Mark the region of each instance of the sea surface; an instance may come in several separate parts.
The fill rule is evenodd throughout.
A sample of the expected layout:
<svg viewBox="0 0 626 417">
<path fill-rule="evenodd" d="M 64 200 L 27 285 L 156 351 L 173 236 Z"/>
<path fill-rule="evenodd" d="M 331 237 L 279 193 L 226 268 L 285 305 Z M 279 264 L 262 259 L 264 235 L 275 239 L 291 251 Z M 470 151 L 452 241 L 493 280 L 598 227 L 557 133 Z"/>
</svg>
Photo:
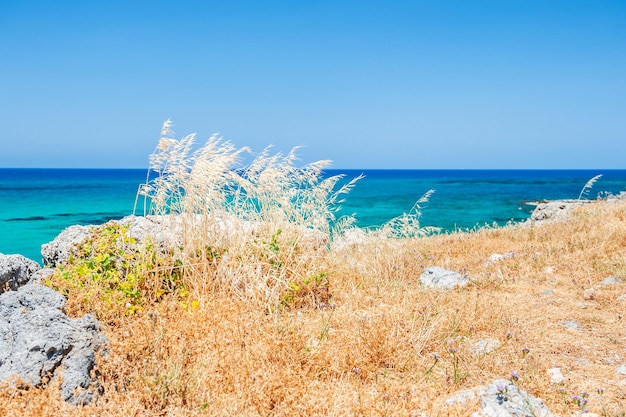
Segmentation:
<svg viewBox="0 0 626 417">
<path fill-rule="evenodd" d="M 366 170 L 328 170 L 327 175 L 343 173 L 348 180 L 361 174 L 366 175 L 346 197 L 339 214 L 354 214 L 360 227 L 376 226 L 411 210 L 415 202 L 425 193 L 432 189 L 436 191 L 422 207 L 421 223 L 425 226 L 435 226 L 447 231 L 523 221 L 529 217 L 534 207 L 525 203 L 529 201 L 578 198 L 587 181 L 597 175 L 602 174 L 585 196 L 594 200 L 602 192 L 618 193 L 626 190 L 626 170 Z M 41 262 L 40 245 L 52 240 L 66 227 L 76 224 L 98 224 L 132 214 L 138 186 L 146 180 L 146 170 L 101 169 L 0 169 L 0 253 L 9 254 L 17 253 Z"/>
</svg>

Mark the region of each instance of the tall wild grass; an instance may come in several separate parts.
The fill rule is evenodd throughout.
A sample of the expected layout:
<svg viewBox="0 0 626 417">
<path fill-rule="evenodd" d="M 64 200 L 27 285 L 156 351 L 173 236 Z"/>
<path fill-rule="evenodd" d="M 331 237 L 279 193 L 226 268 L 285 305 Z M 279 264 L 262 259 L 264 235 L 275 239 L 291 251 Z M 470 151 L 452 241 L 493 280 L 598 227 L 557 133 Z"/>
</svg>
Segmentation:
<svg viewBox="0 0 626 417">
<path fill-rule="evenodd" d="M 217 136 L 213 136 L 203 145 L 195 149 L 196 134 L 190 134 L 179 140 L 175 138 L 169 120 L 164 123 L 158 145 L 150 157 L 149 171 L 146 182 L 139 189 L 135 205 L 135 212 L 141 211 L 138 202 L 143 201 L 143 213 L 179 230 L 183 237 L 183 244 L 176 256 L 182 260 L 189 272 L 188 276 L 218 285 L 227 284 L 228 288 L 246 296 L 259 296 L 274 303 L 280 302 L 286 291 L 302 288 L 302 282 L 312 282 L 310 278 L 324 276 L 323 267 L 316 262 L 319 252 L 327 249 L 331 241 L 355 221 L 351 216 L 336 218 L 343 196 L 351 190 L 360 177 L 350 180 L 338 187 L 343 175 L 323 176 L 323 170 L 331 164 L 327 159 L 297 167 L 296 147 L 289 154 L 272 153 L 269 147 L 255 156 L 248 147 L 239 148 Z"/>
<path fill-rule="evenodd" d="M 68 315 L 96 314 L 109 341 L 109 354 L 93 372 L 100 374 L 105 394 L 88 407 L 66 405 L 58 394 L 58 380 L 41 389 L 25 389 L 18 384 L 0 385 L 0 416 L 74 415 L 79 416 L 241 415 L 250 416 L 469 416 L 479 409 L 479 397 L 470 398 L 468 390 L 505 377 L 542 400 L 557 415 L 582 415 L 580 398 L 588 399 L 587 410 L 602 416 L 624 416 L 626 408 L 624 382 L 616 370 L 626 356 L 626 328 L 623 323 L 626 282 L 626 201 L 594 201 L 576 208 L 568 219 L 559 222 L 474 230 L 420 238 L 419 214 L 425 200 L 418 201 L 411 211 L 370 232 L 352 228 L 343 233 L 334 226 L 337 205 L 355 181 L 341 188 L 337 177 L 323 178 L 324 161 L 297 168 L 295 154 L 273 155 L 267 150 L 244 164 L 251 150 L 237 148 L 216 136 L 194 151 L 194 135 L 176 141 L 167 122 L 150 163 L 151 173 L 137 197 L 145 197 L 144 213 L 151 219 L 177 229 L 184 238 L 174 247 L 161 248 L 157 257 L 149 247 L 137 248 L 131 236 L 109 224 L 75 254 L 74 260 L 52 279 L 68 299 Z M 425 267 L 440 266 L 469 275 L 470 285 L 450 291 L 431 291 L 418 284 Z M 114 309 L 108 301 L 116 286 L 131 296 L 146 286 L 132 283 L 152 279 L 154 284 L 171 283 L 170 292 L 154 297 L 142 297 L 137 309 Z M 126 245 L 126 262 L 139 262 L 136 269 L 117 261 L 120 236 Z M 555 384 L 547 372 L 555 367 L 561 369 L 566 380 Z M 452 403 L 447 400 L 461 392 L 467 401 Z M 497 342 L 495 350 L 483 350 L 485 341 Z M 515 254 L 491 263 L 493 254 Z M 576 331 L 563 326 L 570 322 L 580 323 Z"/>
</svg>

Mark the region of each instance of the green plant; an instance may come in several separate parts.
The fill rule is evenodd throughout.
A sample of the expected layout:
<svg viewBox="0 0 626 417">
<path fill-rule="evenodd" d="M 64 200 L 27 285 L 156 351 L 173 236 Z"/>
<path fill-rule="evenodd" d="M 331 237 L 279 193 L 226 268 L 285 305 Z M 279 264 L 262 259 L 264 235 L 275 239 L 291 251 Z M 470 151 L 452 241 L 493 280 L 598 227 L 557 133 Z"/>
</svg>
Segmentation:
<svg viewBox="0 0 626 417">
<path fill-rule="evenodd" d="M 334 307 L 327 274 L 324 272 L 319 272 L 295 281 L 290 281 L 287 288 L 284 292 L 281 298 L 281 305 L 288 307 L 300 307 L 304 305 L 313 305 L 321 308 L 330 307 Z"/>
<path fill-rule="evenodd" d="M 92 229 L 91 235 L 74 249 L 67 262 L 57 268 L 53 277 L 46 283 L 51 287 L 66 292 L 72 290 L 78 292 L 86 304 L 91 304 L 94 311 L 99 317 L 109 316 L 120 310 L 125 310 L 129 315 L 144 309 L 146 302 L 155 302 L 168 293 L 177 292 L 182 296 L 187 295 L 181 278 L 182 264 L 179 260 L 168 259 L 157 251 L 150 239 L 139 245 L 136 240 L 128 235 L 128 226 L 112 222 Z"/>
</svg>

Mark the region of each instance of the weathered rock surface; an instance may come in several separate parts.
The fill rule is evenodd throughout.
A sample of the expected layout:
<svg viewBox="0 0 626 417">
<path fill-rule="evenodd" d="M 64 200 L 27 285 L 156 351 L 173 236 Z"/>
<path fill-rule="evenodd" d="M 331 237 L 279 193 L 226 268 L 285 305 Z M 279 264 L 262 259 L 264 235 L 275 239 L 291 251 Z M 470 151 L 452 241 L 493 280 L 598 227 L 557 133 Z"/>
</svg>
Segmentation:
<svg viewBox="0 0 626 417">
<path fill-rule="evenodd" d="M 53 267 L 62 264 L 68 260 L 72 249 L 75 245 L 80 243 L 91 234 L 91 226 L 73 225 L 63 230 L 53 241 L 43 245 L 41 250 L 44 266 Z"/>
<path fill-rule="evenodd" d="M 572 320 L 568 320 L 560 323 L 563 326 L 568 330 L 581 330 L 581 323 L 577 321 Z"/>
<path fill-rule="evenodd" d="M 480 385 L 482 386 L 474 387 L 474 388 L 457 392 L 446 400 L 446 405 L 450 406 L 458 404 L 463 404 L 469 401 L 473 401 L 478 398 L 484 395 L 488 387 Z"/>
<path fill-rule="evenodd" d="M 621 277 L 615 276 L 610 276 L 603 280 L 600 284 L 604 286 L 617 285 L 618 285 L 623 282 L 623 279 Z"/>
<path fill-rule="evenodd" d="M 530 202 L 527 204 L 536 206 L 529 220 L 530 223 L 543 222 L 550 222 L 563 220 L 569 216 L 573 210 L 585 204 L 594 202 L 596 200 L 574 199 L 565 199 L 563 200 L 544 201 L 534 202 Z M 609 203 L 614 203 L 620 201 L 626 200 L 626 192 L 620 192 L 620 194 L 614 195 L 607 195 L 603 200 Z"/>
<path fill-rule="evenodd" d="M 37 386 L 53 378 L 62 377 L 61 394 L 66 401 L 75 404 L 86 404 L 93 400 L 94 396 L 102 390 L 98 381 L 93 379 L 91 374 L 96 364 L 96 354 L 106 348 L 106 339 L 99 331 L 99 324 L 90 314 L 78 319 L 69 319 L 62 310 L 65 304 L 64 297 L 51 289 L 40 285 L 27 284 L 14 291 L 10 291 L 0 295 L 0 382 L 16 377 L 30 384 Z"/>
<path fill-rule="evenodd" d="M 547 370 L 547 372 L 550 377 L 550 382 L 554 384 L 558 384 L 562 383 L 565 379 L 560 369 L 561 368 L 552 368 Z"/>
<path fill-rule="evenodd" d="M 543 401 L 523 391 L 510 381 L 506 380 L 496 380 L 487 387 L 486 392 L 481 396 L 480 403 L 480 410 L 472 414 L 472 417 L 524 417 L 528 416 L 541 417 L 556 417 L 545 405 Z"/>
<path fill-rule="evenodd" d="M 30 278 L 28 282 L 30 284 L 44 284 L 47 278 L 54 274 L 55 270 L 54 268 L 43 268 L 38 270 L 30 276 Z"/>
<path fill-rule="evenodd" d="M 589 202 L 589 200 L 554 200 L 556 201 L 538 202 L 536 203 L 536 207 L 531 215 L 530 220 L 532 222 L 540 222 L 557 221 L 565 219 L 577 207 Z"/>
<path fill-rule="evenodd" d="M 145 217 L 137 216 L 128 216 L 118 220 L 114 220 L 109 223 L 124 225 L 128 227 L 128 237 L 134 238 L 139 244 L 150 238 L 158 245 L 163 245 L 171 248 L 181 244 L 182 231 L 181 221 L 174 216 L 149 216 Z M 93 232 L 95 225 L 86 226 L 74 225 L 65 229 L 52 241 L 43 245 L 41 251 L 44 265 L 48 267 L 55 267 L 68 261 L 74 247 L 82 242 L 90 236 Z"/>
<path fill-rule="evenodd" d="M 495 253 L 491 255 L 490 254 L 489 260 L 485 264 L 489 266 L 506 259 L 510 259 L 515 257 L 515 252 L 511 251 L 501 254 Z"/>
<path fill-rule="evenodd" d="M 128 227 L 128 236 L 134 238 L 138 243 L 142 243 L 148 238 L 152 239 L 154 243 L 171 247 L 182 244 L 182 234 L 183 226 L 180 216 L 127 216 L 120 220 L 115 222 Z"/>
<path fill-rule="evenodd" d="M 447 290 L 457 287 L 463 287 L 469 283 L 467 276 L 462 274 L 439 267 L 430 267 L 425 269 L 420 278 L 420 282 L 425 288 Z"/>
<path fill-rule="evenodd" d="M 492 353 L 498 349 L 503 345 L 499 340 L 491 338 L 485 338 L 478 341 L 471 346 L 470 351 L 473 355 L 486 355 Z"/>
<path fill-rule="evenodd" d="M 0 293 L 1 293 L 8 289 L 11 290 L 17 290 L 19 287 L 28 283 L 32 275 L 40 269 L 40 264 L 21 255 L 8 255 L 0 254 Z"/>
</svg>

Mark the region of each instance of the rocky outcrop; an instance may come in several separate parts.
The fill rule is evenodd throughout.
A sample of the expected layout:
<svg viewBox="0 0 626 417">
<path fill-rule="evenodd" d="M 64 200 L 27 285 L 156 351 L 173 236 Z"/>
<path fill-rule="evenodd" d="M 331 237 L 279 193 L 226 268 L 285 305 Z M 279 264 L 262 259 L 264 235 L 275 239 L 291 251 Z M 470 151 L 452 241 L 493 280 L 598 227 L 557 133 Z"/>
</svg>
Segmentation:
<svg viewBox="0 0 626 417">
<path fill-rule="evenodd" d="M 480 398 L 480 409 L 470 416 L 475 417 L 557 417 L 546 406 L 543 401 L 523 391 L 512 382 L 508 380 L 501 379 L 494 381 L 486 387 L 480 386 L 472 389 L 459 392 L 446 400 L 446 406 L 458 406 Z"/>
<path fill-rule="evenodd" d="M 542 222 L 551 222 L 563 220 L 569 216 L 574 209 L 590 202 L 590 200 L 557 200 L 553 201 L 549 201 L 529 203 L 536 206 L 533 211 L 529 220 L 531 223 Z"/>
<path fill-rule="evenodd" d="M 17 378 L 27 383 L 38 386 L 53 378 L 62 378 L 61 395 L 67 401 L 74 404 L 85 404 L 91 402 L 101 390 L 99 382 L 91 377 L 96 364 L 96 355 L 105 349 L 106 340 L 99 330 L 99 324 L 90 314 L 78 319 L 70 319 L 64 313 L 65 300 L 63 296 L 49 288 L 33 284 L 27 284 L 14 291 L 10 291 L 0 295 L 0 382 Z"/>
<path fill-rule="evenodd" d="M 53 268 L 43 268 L 38 270 L 33 274 L 31 275 L 29 280 L 28 283 L 31 284 L 40 284 L 44 285 L 46 281 L 46 279 L 51 278 L 51 276 L 55 273 L 55 269 Z"/>
<path fill-rule="evenodd" d="M 179 245 L 182 234 L 180 221 L 173 216 L 150 216 L 146 217 L 134 216 L 127 216 L 120 220 L 111 221 L 112 224 L 119 224 L 127 227 L 128 237 L 134 238 L 139 243 L 144 242 L 147 238 L 151 238 L 156 244 L 172 247 Z M 80 244 L 92 234 L 97 226 L 93 225 L 89 226 L 74 225 L 65 229 L 52 241 L 43 245 L 41 251 L 44 265 L 47 267 L 55 267 L 68 261 L 74 247 Z"/>
<path fill-rule="evenodd" d="M 28 283 L 32 275 L 36 273 L 40 268 L 40 264 L 21 255 L 6 255 L 0 254 L 0 293 L 1 293 L 7 290 L 17 290 L 19 287 Z"/>
<path fill-rule="evenodd" d="M 528 220 L 529 223 L 546 222 L 552 222 L 564 220 L 578 207 L 595 201 L 597 200 L 573 199 L 566 199 L 562 200 L 542 201 L 529 202 L 525 204 L 536 206 Z M 602 201 L 613 203 L 626 200 L 626 192 L 621 192 L 620 194 L 614 195 L 606 195 Z"/>
<path fill-rule="evenodd" d="M 470 282 L 466 275 L 465 275 L 439 267 L 430 267 L 425 269 L 420 278 L 421 284 L 426 288 L 432 289 L 449 290 L 458 287 L 466 286 Z"/>
<path fill-rule="evenodd" d="M 129 228 L 127 232 L 129 237 L 134 238 L 139 244 L 150 238 L 155 243 L 161 246 L 168 247 L 178 246 L 182 244 L 182 234 L 183 226 L 180 216 L 128 216 L 118 221 L 112 221 L 112 223 L 118 223 Z"/>
<path fill-rule="evenodd" d="M 507 380 L 496 380 L 489 385 L 486 392 L 480 397 L 480 410 L 472 414 L 472 417 L 504 417 L 523 416 L 546 417 L 556 417 L 546 406 L 543 401 L 527 393 L 520 389 L 513 383 Z"/>
<path fill-rule="evenodd" d="M 41 250 L 44 266 L 50 267 L 54 267 L 68 261 L 72 249 L 75 245 L 80 243 L 91 234 L 91 230 L 92 226 L 73 225 L 63 230 L 53 241 L 43 245 Z"/>
</svg>

